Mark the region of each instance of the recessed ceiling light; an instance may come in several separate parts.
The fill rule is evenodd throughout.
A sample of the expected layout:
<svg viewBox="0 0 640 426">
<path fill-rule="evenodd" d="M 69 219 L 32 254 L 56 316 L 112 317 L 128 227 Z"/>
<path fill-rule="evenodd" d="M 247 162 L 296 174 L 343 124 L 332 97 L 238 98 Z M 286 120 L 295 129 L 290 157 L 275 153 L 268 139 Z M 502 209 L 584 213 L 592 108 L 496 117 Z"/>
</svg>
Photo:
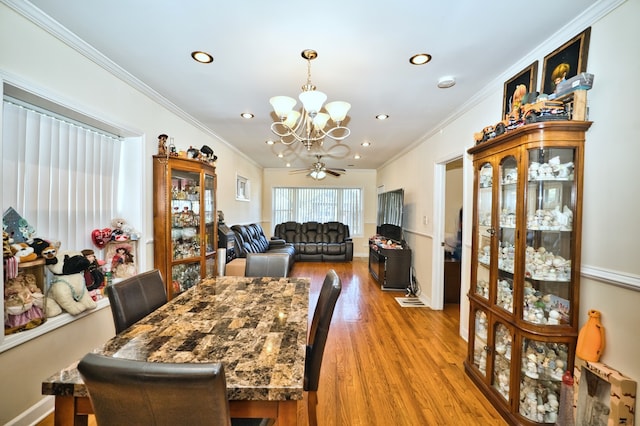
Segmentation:
<svg viewBox="0 0 640 426">
<path fill-rule="evenodd" d="M 290 163 L 286 163 L 286 167 L 291 167 L 291 164 Z"/>
<path fill-rule="evenodd" d="M 416 65 L 422 65 L 427 63 L 431 61 L 432 58 L 430 54 L 422 53 L 421 54 L 417 54 L 411 57 L 409 60 L 410 63 Z"/>
<path fill-rule="evenodd" d="M 365 147 L 369 147 L 371 144 L 370 142 L 366 141 L 365 141 L 361 143 L 361 146 Z"/>
<path fill-rule="evenodd" d="M 437 85 L 440 88 L 449 88 L 455 85 L 456 81 L 454 77 L 452 76 L 446 76 L 440 78 Z"/>
<path fill-rule="evenodd" d="M 272 140 L 268 140 L 264 142 L 269 145 L 274 145 L 275 143 L 276 142 Z"/>
<path fill-rule="evenodd" d="M 385 114 L 378 114 L 376 117 L 376 119 L 381 120 L 385 120 L 389 118 L 389 115 Z"/>
<path fill-rule="evenodd" d="M 213 62 L 213 57 L 209 54 L 205 52 L 201 51 L 195 51 L 191 53 L 192 58 L 198 62 L 203 63 L 209 63 Z"/>
<path fill-rule="evenodd" d="M 241 113 L 241 117 L 247 119 L 249 119 L 254 118 L 254 114 L 246 112 L 245 113 Z"/>
<path fill-rule="evenodd" d="M 361 158 L 359 154 L 355 154 L 354 156 L 354 160 L 355 158 L 356 160 Z"/>
<path fill-rule="evenodd" d="M 277 156 L 279 158 L 283 158 L 284 157 L 283 153 L 278 153 Z"/>
</svg>

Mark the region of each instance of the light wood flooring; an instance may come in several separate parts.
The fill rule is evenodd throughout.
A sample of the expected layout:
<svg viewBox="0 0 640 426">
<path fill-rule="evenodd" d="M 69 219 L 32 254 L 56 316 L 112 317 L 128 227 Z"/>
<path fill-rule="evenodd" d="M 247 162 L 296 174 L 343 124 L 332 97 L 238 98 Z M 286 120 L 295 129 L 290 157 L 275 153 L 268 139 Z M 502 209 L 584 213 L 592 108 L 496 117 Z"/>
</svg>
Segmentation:
<svg viewBox="0 0 640 426">
<path fill-rule="evenodd" d="M 366 258 L 351 262 L 341 263 L 297 262 L 292 272 L 292 276 L 304 276 L 312 278 L 310 310 L 312 314 L 321 284 L 328 269 L 334 268 L 343 282 L 343 289 L 336 306 L 323 359 L 322 372 L 318 393 L 317 417 L 319 426 L 345 426 L 506 425 L 498 413 L 464 373 L 463 362 L 466 355 L 466 343 L 459 335 L 459 305 L 445 305 L 444 311 L 434 311 L 428 308 L 401 308 L 394 298 L 406 296 L 403 292 L 381 290 L 368 273 Z M 306 424 L 306 409 L 300 403 L 299 424 Z M 50 416 L 38 425 L 47 426 L 54 425 Z M 96 423 L 90 418 L 90 426 Z"/>
</svg>

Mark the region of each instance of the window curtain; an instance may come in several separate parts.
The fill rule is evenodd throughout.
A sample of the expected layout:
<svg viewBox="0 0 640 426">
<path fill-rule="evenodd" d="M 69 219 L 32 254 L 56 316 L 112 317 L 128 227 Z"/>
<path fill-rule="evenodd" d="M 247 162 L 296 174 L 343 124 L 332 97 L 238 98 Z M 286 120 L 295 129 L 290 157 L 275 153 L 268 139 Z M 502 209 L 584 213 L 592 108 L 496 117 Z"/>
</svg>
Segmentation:
<svg viewBox="0 0 640 426">
<path fill-rule="evenodd" d="M 3 104 L 2 146 L 3 176 L 2 208 L 4 213 L 10 206 L 35 229 L 35 236 L 48 240 L 61 241 L 61 250 L 80 250 L 92 247 L 91 230 L 109 227 L 115 211 L 118 191 L 119 161 L 123 142 L 116 138 L 59 118 L 5 100 Z"/>
<path fill-rule="evenodd" d="M 273 189 L 272 206 L 272 218 L 274 225 L 288 221 L 304 222 L 311 221 L 323 222 L 336 221 L 341 222 L 349 226 L 351 235 L 362 235 L 363 231 L 362 220 L 362 189 L 358 188 L 305 188 L 277 187 Z"/>
</svg>

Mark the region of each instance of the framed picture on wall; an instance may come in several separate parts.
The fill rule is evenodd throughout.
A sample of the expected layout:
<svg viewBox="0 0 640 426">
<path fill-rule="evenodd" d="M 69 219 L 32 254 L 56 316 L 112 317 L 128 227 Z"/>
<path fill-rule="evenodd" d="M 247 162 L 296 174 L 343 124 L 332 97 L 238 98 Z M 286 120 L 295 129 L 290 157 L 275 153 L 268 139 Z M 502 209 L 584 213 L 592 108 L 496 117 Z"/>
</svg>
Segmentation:
<svg viewBox="0 0 640 426">
<path fill-rule="evenodd" d="M 530 92 L 535 92 L 536 88 L 538 67 L 538 61 L 536 61 L 528 66 L 513 77 L 504 83 L 504 90 L 502 116 L 503 119 L 513 111 L 515 106 L 516 110 L 522 100 L 523 96 Z"/>
<path fill-rule="evenodd" d="M 542 88 L 543 93 L 548 94 L 554 93 L 558 83 L 586 71 L 591 27 L 585 30 L 549 54 L 544 58 Z"/>
<path fill-rule="evenodd" d="M 236 200 L 245 201 L 249 201 L 249 193 L 250 195 L 249 186 L 249 180 L 246 178 L 236 174 Z"/>
</svg>

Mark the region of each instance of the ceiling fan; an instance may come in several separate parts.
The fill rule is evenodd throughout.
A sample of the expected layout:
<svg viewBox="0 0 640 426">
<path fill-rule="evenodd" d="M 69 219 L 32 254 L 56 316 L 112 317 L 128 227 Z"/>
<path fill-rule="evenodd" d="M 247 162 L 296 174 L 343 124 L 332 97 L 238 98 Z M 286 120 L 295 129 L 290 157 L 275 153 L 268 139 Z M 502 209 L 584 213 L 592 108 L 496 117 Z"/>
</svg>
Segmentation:
<svg viewBox="0 0 640 426">
<path fill-rule="evenodd" d="M 307 173 L 307 176 L 309 176 L 316 180 L 320 180 L 325 178 L 327 174 L 338 177 L 346 172 L 346 170 L 341 168 L 332 168 L 326 167 L 325 163 L 321 161 L 323 155 L 316 155 L 316 162 L 312 163 L 310 168 L 294 170 L 291 171 L 290 174 L 299 173 Z"/>
</svg>

